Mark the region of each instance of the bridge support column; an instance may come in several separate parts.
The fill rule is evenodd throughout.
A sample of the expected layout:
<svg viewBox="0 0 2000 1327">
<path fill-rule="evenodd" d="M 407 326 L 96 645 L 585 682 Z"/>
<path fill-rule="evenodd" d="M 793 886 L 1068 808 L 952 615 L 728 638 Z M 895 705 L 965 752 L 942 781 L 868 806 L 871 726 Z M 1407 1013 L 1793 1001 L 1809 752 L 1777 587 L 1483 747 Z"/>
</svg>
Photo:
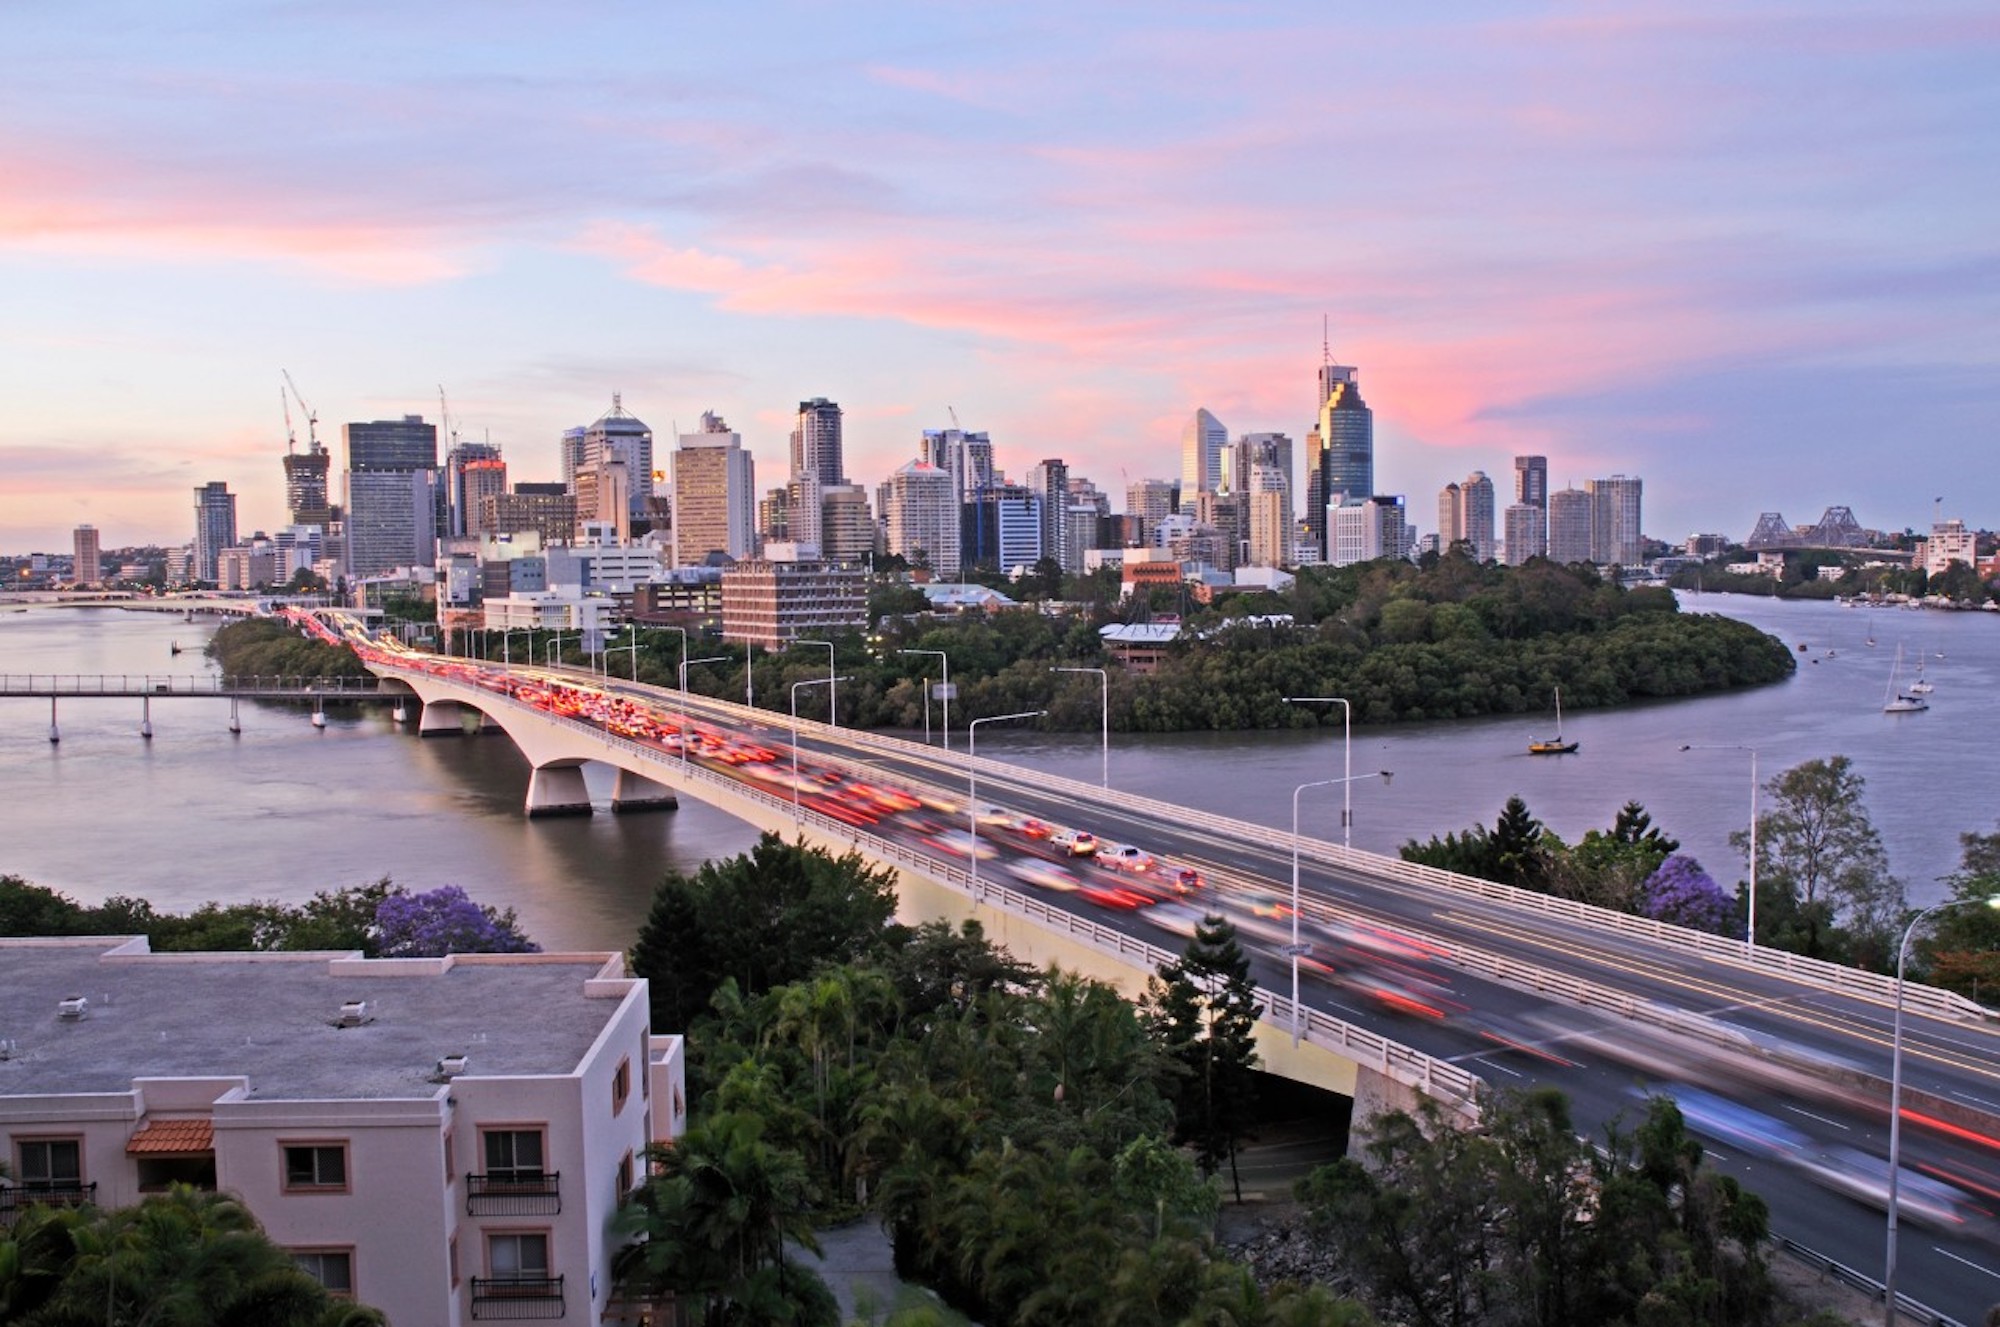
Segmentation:
<svg viewBox="0 0 2000 1327">
<path fill-rule="evenodd" d="M 648 811 L 678 809 L 677 796 L 671 789 L 649 778 L 621 768 L 616 773 L 611 804 L 614 814 Z"/>
<path fill-rule="evenodd" d="M 580 766 L 540 766 L 532 771 L 525 810 L 530 818 L 567 815 L 587 816 L 593 813 L 589 794 Z"/>
<path fill-rule="evenodd" d="M 151 740 L 153 736 L 153 730 L 150 718 L 150 697 L 142 697 L 142 719 L 139 729 L 139 735 L 145 740 Z"/>
<path fill-rule="evenodd" d="M 1362 1160 L 1362 1148 L 1368 1132 L 1378 1117 L 1394 1111 L 1401 1111 L 1414 1115 L 1418 1113 L 1423 1099 L 1421 1092 L 1366 1066 L 1357 1066 L 1349 1138 L 1348 1155 Z"/>
<path fill-rule="evenodd" d="M 51 713 L 48 734 L 48 739 L 51 744 L 56 744 L 60 742 L 60 734 L 57 719 L 57 699 L 51 695 L 50 702 Z"/>
<path fill-rule="evenodd" d="M 232 697 L 228 729 L 231 733 L 240 735 L 241 731 L 239 704 L 239 698 Z"/>
<path fill-rule="evenodd" d="M 392 721 L 399 725 L 407 722 L 409 717 L 407 703 L 399 697 L 392 711 Z"/>
<path fill-rule="evenodd" d="M 462 707 L 456 702 L 444 700 L 423 704 L 420 714 L 418 732 L 420 737 L 457 736 L 463 734 Z"/>
</svg>

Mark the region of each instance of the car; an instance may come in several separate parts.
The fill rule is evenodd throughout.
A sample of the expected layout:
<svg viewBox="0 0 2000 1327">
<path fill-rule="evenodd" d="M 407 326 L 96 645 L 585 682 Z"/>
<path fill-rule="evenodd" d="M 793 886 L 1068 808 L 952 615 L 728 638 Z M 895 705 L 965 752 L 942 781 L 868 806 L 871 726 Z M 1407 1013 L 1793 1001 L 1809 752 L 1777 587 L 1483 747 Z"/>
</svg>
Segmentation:
<svg viewBox="0 0 2000 1327">
<path fill-rule="evenodd" d="M 1049 839 L 1051 845 L 1074 857 L 1094 856 L 1098 849 L 1098 845 L 1094 835 L 1087 831 L 1062 828 L 1052 832 Z"/>
<path fill-rule="evenodd" d="M 1104 844 L 1099 847 L 1096 857 L 1100 865 L 1136 873 L 1143 873 L 1151 870 L 1154 860 L 1150 855 L 1134 845 Z"/>
<path fill-rule="evenodd" d="M 1175 871 L 1172 882 L 1176 893 L 1187 895 L 1198 892 L 1204 882 L 1199 871 L 1191 867 L 1181 867 Z"/>
<path fill-rule="evenodd" d="M 1075 874 L 1061 865 L 1036 857 L 1027 857 L 1007 863 L 1003 869 L 1017 880 L 1045 889 L 1061 892 L 1073 892 L 1080 888 L 1081 883 Z"/>
<path fill-rule="evenodd" d="M 975 814 L 978 824 L 1009 828 L 1013 827 L 1016 821 L 1015 815 L 1003 808 L 991 805 L 979 807 Z"/>
</svg>

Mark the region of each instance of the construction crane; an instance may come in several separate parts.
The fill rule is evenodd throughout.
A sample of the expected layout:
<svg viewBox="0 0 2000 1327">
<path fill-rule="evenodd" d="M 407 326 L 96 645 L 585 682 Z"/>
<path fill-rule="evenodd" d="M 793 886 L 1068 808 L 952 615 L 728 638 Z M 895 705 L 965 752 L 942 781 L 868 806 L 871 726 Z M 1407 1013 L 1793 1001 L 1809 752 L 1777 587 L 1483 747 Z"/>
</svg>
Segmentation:
<svg viewBox="0 0 2000 1327">
<path fill-rule="evenodd" d="M 448 449 L 456 446 L 456 435 L 451 430 L 449 410 L 444 386 L 439 384 L 438 389 L 441 417 L 441 425 Z"/>
<path fill-rule="evenodd" d="M 954 407 L 948 405 L 947 410 L 952 422 L 954 429 L 959 429 L 962 433 L 962 428 Z"/>
<path fill-rule="evenodd" d="M 287 438 L 287 455 L 295 453 L 295 431 L 289 408 L 290 401 L 285 389 L 282 385 L 280 392 L 281 406 L 284 414 Z"/>
<path fill-rule="evenodd" d="M 316 413 L 303 397 L 288 371 L 281 369 L 281 373 L 294 398 L 305 413 L 308 425 L 309 449 L 312 454 L 319 454 L 323 450 L 317 438 L 316 431 L 317 417 Z"/>
</svg>

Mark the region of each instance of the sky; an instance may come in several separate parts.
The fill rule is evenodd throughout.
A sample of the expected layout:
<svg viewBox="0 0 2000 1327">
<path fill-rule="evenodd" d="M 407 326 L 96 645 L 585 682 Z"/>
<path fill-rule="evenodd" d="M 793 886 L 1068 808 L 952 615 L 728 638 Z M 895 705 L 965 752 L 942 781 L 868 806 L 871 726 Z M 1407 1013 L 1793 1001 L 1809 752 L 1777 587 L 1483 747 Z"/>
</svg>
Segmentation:
<svg viewBox="0 0 2000 1327">
<path fill-rule="evenodd" d="M 107 546 L 190 539 L 195 485 L 228 481 L 245 531 L 283 524 L 281 370 L 295 377 L 340 465 L 340 423 L 418 413 L 505 449 L 513 479 L 559 478 L 558 435 L 622 402 L 665 440 L 713 409 L 745 436 L 761 489 L 784 482 L 796 402 L 825 395 L 845 407 L 847 473 L 870 487 L 914 454 L 923 428 L 985 429 L 1007 472 L 1059 455 L 1122 503 L 1126 481 L 1177 475 L 1181 427 L 1204 406 L 1232 432 L 1309 430 L 1324 336 L 1375 412 L 1377 489 L 1405 495 L 1419 529 L 1434 528 L 1438 488 L 1482 468 L 1508 499 L 1514 454 L 1546 454 L 1554 486 L 1619 473 L 1643 477 L 1647 534 L 1748 533 L 1763 510 L 1803 523 L 1842 503 L 1871 528 L 1924 527 L 1936 514 L 1994 526 L 2000 340 L 2000 9 L 1986 3 L 1435 3 L 846 3 L 248 0 L 0 0 L 0 551 L 66 550 L 73 524 L 96 523 Z"/>
</svg>

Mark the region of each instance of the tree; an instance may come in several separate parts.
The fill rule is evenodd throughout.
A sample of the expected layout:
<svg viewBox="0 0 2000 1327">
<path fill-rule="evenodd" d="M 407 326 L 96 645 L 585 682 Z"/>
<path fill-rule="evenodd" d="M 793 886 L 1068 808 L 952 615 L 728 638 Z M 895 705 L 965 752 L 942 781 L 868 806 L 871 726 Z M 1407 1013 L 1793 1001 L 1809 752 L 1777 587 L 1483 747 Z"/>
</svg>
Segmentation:
<svg viewBox="0 0 2000 1327">
<path fill-rule="evenodd" d="M 1646 879 L 1640 891 L 1640 914 L 1653 919 L 1715 934 L 1734 934 L 1740 930 L 1738 902 L 1705 872 L 1693 858 L 1678 854 L 1669 857 Z"/>
<path fill-rule="evenodd" d="M 1532 815 L 1521 796 L 1509 797 L 1488 841 L 1495 878 L 1504 883 L 1531 889 L 1540 889 L 1548 877 L 1550 859 L 1544 844 L 1544 826 Z"/>
<path fill-rule="evenodd" d="M 1808 760 L 1769 780 L 1765 786 L 1767 800 L 1759 831 L 1757 873 L 1777 901 L 1768 942 L 1812 956 L 1855 960 L 1879 970 L 1894 961 L 1893 948 L 1905 899 L 1902 885 L 1889 872 L 1887 856 L 1863 802 L 1865 783 L 1846 756 Z M 1730 841 L 1748 855 L 1748 833 L 1739 830 Z"/>
<path fill-rule="evenodd" d="M 1248 1135 L 1256 1100 L 1255 1074 L 1259 1058 L 1253 1039 L 1258 1010 L 1247 958 L 1238 942 L 1234 925 L 1221 916 L 1210 914 L 1197 927 L 1181 958 L 1164 964 L 1149 982 L 1145 1003 L 1148 1030 L 1159 1049 L 1180 1067 L 1174 1090 L 1177 1141 L 1194 1143 L 1204 1174 L 1213 1174 L 1226 1160 L 1238 1202 L 1242 1199 L 1236 1162 L 1238 1142 Z"/>
<path fill-rule="evenodd" d="M 1982 986 L 1989 1002 L 2000 992 L 2000 912 L 1988 907 L 1956 907 L 1937 916 L 1928 935 L 1914 942 L 1916 964 L 1932 984 L 1979 999 Z M 1959 870 L 1946 878 L 1953 902 L 1988 899 L 2000 893 L 2000 834 L 1961 833 L 1962 858 Z"/>
<path fill-rule="evenodd" d="M 454 953 L 539 953 L 540 947 L 521 933 L 513 909 L 499 910 L 472 902 L 460 886 L 442 886 L 424 894 L 390 893 L 377 905 L 375 917 L 379 953 L 383 958 L 438 956 Z"/>
</svg>

